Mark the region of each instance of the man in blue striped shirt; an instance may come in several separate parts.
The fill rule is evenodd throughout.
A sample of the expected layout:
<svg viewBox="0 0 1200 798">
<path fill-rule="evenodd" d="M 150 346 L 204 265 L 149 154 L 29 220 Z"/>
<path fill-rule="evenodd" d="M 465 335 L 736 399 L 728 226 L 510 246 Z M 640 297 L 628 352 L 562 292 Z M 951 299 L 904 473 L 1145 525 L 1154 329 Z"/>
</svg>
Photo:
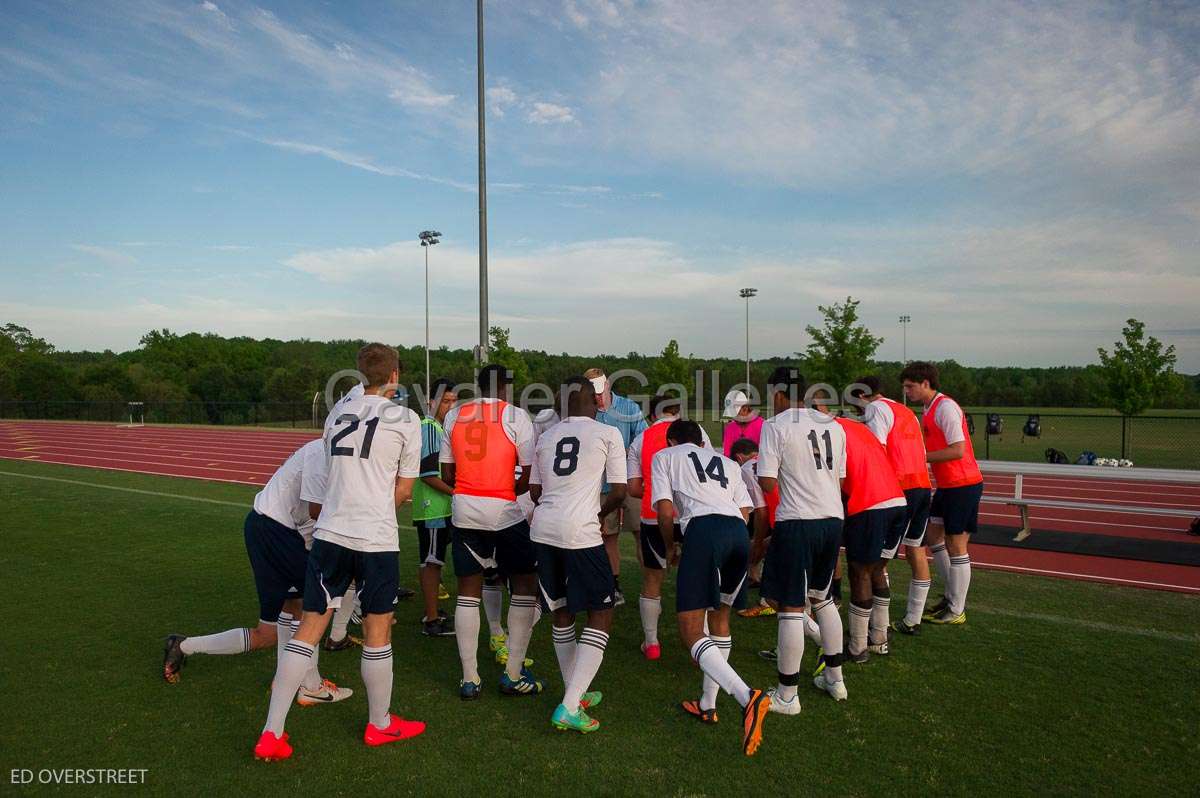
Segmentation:
<svg viewBox="0 0 1200 798">
<path fill-rule="evenodd" d="M 599 409 L 595 420 L 618 429 L 626 452 L 632 442 L 647 426 L 642 408 L 637 402 L 612 392 L 610 381 L 602 368 L 591 368 L 583 374 L 595 387 Z M 605 547 L 611 564 L 615 582 L 614 607 L 626 603 L 619 584 L 620 563 L 619 536 L 622 526 L 636 533 L 639 527 L 640 515 L 640 500 L 627 498 L 623 507 L 613 512 L 605 518 L 602 531 Z M 602 487 L 602 496 L 608 493 L 609 487 L 606 481 Z"/>
</svg>

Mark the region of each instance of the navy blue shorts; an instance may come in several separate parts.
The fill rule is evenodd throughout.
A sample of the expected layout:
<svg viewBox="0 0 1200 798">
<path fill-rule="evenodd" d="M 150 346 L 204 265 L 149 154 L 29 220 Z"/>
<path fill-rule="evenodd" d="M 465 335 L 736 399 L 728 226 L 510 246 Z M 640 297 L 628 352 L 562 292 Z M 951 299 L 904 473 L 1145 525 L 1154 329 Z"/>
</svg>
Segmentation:
<svg viewBox="0 0 1200 798">
<path fill-rule="evenodd" d="M 808 599 L 819 601 L 828 597 L 840 550 L 843 521 L 836 518 L 776 521 L 764 561 L 760 594 L 784 607 L 803 607 Z"/>
<path fill-rule="evenodd" d="M 543 605 L 549 612 L 565 608 L 571 614 L 588 611 L 613 609 L 615 582 L 604 544 L 581 549 L 566 549 L 543 543 L 533 543 L 536 551 L 538 577 Z"/>
<path fill-rule="evenodd" d="M 742 608 L 744 604 L 741 587 L 745 579 L 749 553 L 749 540 L 746 533 L 746 525 L 741 517 L 718 515 L 703 515 L 690 520 L 683 543 L 676 581 L 676 601 L 677 613 L 703 609 L 719 609 L 722 604 Z"/>
<path fill-rule="evenodd" d="M 845 519 L 843 530 L 843 538 L 848 561 L 859 565 L 873 565 L 881 560 L 894 558 L 906 527 L 906 506 L 897 506 L 888 508 L 873 509 L 852 515 Z"/>
<path fill-rule="evenodd" d="M 425 521 L 414 521 L 418 536 L 418 567 L 429 565 L 442 566 L 445 562 L 446 550 L 451 538 L 452 528 L 447 520 L 445 526 L 434 528 L 427 527 Z"/>
<path fill-rule="evenodd" d="M 923 546 L 930 513 L 932 491 L 928 488 L 912 488 L 904 491 L 906 500 L 906 527 L 902 541 L 906 546 L 919 547 Z"/>
<path fill-rule="evenodd" d="M 931 519 L 940 522 L 944 528 L 946 534 L 976 534 L 978 527 L 978 513 L 984 486 L 981 482 L 974 485 L 946 488 L 938 488 L 933 494 L 930 513 Z"/>
<path fill-rule="evenodd" d="M 362 552 L 316 538 L 309 554 L 303 605 L 306 612 L 325 613 L 328 609 L 338 606 L 350 583 L 354 583 L 363 614 L 383 614 L 393 612 L 397 602 L 399 559 L 399 552 Z"/>
<path fill-rule="evenodd" d="M 533 544 L 529 539 L 529 523 L 522 521 L 517 524 L 502 530 L 494 532 L 454 527 L 452 535 L 452 553 L 455 572 L 458 577 L 469 576 L 497 570 L 506 577 L 535 574 L 537 570 L 537 559 Z"/>
<path fill-rule="evenodd" d="M 642 522 L 640 527 L 639 542 L 641 549 L 643 567 L 652 570 L 663 570 L 667 568 L 669 558 L 665 542 L 657 524 L 649 524 Z"/>
<path fill-rule="evenodd" d="M 296 531 L 252 510 L 247 515 L 244 524 L 244 539 L 253 574 L 260 607 L 260 619 L 276 623 L 285 601 L 302 597 L 304 592 L 306 564 L 308 556 L 303 537 Z"/>
</svg>

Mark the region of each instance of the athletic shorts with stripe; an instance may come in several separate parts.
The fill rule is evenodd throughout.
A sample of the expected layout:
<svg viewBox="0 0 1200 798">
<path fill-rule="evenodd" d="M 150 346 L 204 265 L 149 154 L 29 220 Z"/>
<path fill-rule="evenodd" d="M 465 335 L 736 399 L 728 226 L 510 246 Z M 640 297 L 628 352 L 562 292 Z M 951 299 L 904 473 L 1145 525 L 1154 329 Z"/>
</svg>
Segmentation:
<svg viewBox="0 0 1200 798">
<path fill-rule="evenodd" d="M 906 526 L 906 508 L 901 506 L 867 510 L 847 517 L 844 522 L 843 537 L 848 562 L 859 564 L 870 565 L 885 559 L 894 559 Z"/>
<path fill-rule="evenodd" d="M 534 543 L 541 597 L 546 611 L 565 609 L 572 614 L 593 610 L 613 609 L 615 582 L 604 545 L 579 549 L 566 549 L 543 543 Z"/>
<path fill-rule="evenodd" d="M 741 588 L 746 576 L 749 552 L 749 542 L 746 532 L 747 527 L 742 518 L 722 515 L 702 515 L 690 520 L 684 540 L 676 578 L 677 612 L 705 609 L 719 609 L 722 604 L 739 608 L 745 606 Z"/>
<path fill-rule="evenodd" d="M 305 585 L 305 574 L 308 555 L 303 538 L 300 533 L 252 510 L 247 515 L 244 524 L 244 540 L 253 575 L 260 606 L 260 619 L 269 622 L 276 622 L 286 600 L 302 597 Z"/>
<path fill-rule="evenodd" d="M 454 527 L 452 534 L 452 552 L 455 574 L 460 577 L 484 573 L 492 569 L 498 569 L 505 577 L 531 575 L 537 572 L 536 552 L 529 536 L 530 532 L 528 522 L 523 521 L 499 531 L 486 531 Z"/>
<path fill-rule="evenodd" d="M 357 595 L 364 614 L 381 614 L 393 612 L 398 590 L 399 552 L 394 551 L 376 552 L 362 552 L 320 539 L 315 539 L 308 560 L 303 607 L 306 612 L 325 613 L 328 609 L 338 607 L 351 582 L 355 583 Z"/>
<path fill-rule="evenodd" d="M 644 568 L 652 570 L 663 570 L 667 568 L 669 558 L 665 543 L 657 524 L 648 524 L 642 521 L 638 537 L 642 555 L 642 563 Z"/>
<path fill-rule="evenodd" d="M 930 513 L 931 519 L 942 524 L 946 534 L 976 533 L 978 529 L 978 515 L 984 484 L 980 482 L 973 485 L 948 488 L 938 488 L 933 494 Z"/>
<path fill-rule="evenodd" d="M 920 547 L 924 545 L 924 540 L 930 515 L 931 497 L 932 491 L 928 488 L 911 488 L 904 491 L 906 502 L 906 527 L 902 540 L 905 546 Z"/>
<path fill-rule="evenodd" d="M 425 521 L 414 521 L 418 536 L 418 564 L 420 568 L 426 565 L 444 566 L 445 562 L 446 551 L 451 539 L 452 528 L 447 518 L 443 527 L 429 528 Z"/>
<path fill-rule="evenodd" d="M 840 550 L 843 521 L 835 518 L 776 521 L 764 561 L 760 592 L 763 597 L 787 607 L 803 607 L 808 599 L 819 601 L 828 597 Z"/>
</svg>

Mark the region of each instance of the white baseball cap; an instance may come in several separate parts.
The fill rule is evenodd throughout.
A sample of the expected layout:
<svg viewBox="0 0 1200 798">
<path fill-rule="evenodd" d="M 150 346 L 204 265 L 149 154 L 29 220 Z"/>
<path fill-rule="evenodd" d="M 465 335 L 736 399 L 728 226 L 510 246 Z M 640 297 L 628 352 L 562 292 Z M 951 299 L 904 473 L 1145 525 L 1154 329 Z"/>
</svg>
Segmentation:
<svg viewBox="0 0 1200 798">
<path fill-rule="evenodd" d="M 734 390 L 729 392 L 725 398 L 723 417 L 730 418 L 737 416 L 741 408 L 750 405 L 750 401 L 745 393 L 740 390 Z"/>
<path fill-rule="evenodd" d="M 604 374 L 590 379 L 597 395 L 603 394 L 607 387 L 607 378 Z"/>
</svg>

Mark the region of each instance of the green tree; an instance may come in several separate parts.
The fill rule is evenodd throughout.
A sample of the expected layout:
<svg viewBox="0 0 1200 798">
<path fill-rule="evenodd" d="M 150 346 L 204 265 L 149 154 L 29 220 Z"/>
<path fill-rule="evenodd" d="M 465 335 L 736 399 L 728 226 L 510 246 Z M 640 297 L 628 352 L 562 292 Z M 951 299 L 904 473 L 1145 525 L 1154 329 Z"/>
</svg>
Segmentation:
<svg viewBox="0 0 1200 798">
<path fill-rule="evenodd" d="M 652 388 L 656 389 L 660 386 L 673 383 L 688 386 L 692 376 L 690 358 L 681 357 L 677 340 L 671 338 L 659 356 L 655 359 L 651 370 L 652 378 Z"/>
<path fill-rule="evenodd" d="M 1174 371 L 1176 359 L 1174 346 L 1163 347 L 1162 343 L 1153 336 L 1145 337 L 1145 323 L 1131 317 L 1122 331 L 1124 340 L 1115 343 L 1111 354 L 1102 347 L 1098 349 L 1108 399 L 1112 407 L 1125 416 L 1136 416 L 1182 387 L 1181 381 Z"/>
<path fill-rule="evenodd" d="M 0 357 L 10 354 L 18 353 L 27 353 L 45 355 L 54 352 L 54 347 L 43 339 L 35 337 L 29 329 L 14 323 L 6 323 L 0 330 Z"/>
<path fill-rule="evenodd" d="M 519 388 L 528 384 L 530 380 L 530 372 L 523 355 L 512 346 L 509 339 L 510 335 L 509 329 L 496 326 L 489 329 L 490 348 L 489 355 L 489 362 L 505 366 L 512 372 L 515 386 Z"/>
<path fill-rule="evenodd" d="M 858 307 L 860 302 L 848 296 L 846 302 L 817 307 L 824 318 L 822 327 L 806 326 L 806 332 L 811 340 L 804 353 L 796 353 L 804 359 L 810 381 L 824 381 L 841 390 L 868 369 L 878 348 L 884 339 L 872 335 L 866 326 L 858 323 Z"/>
</svg>

